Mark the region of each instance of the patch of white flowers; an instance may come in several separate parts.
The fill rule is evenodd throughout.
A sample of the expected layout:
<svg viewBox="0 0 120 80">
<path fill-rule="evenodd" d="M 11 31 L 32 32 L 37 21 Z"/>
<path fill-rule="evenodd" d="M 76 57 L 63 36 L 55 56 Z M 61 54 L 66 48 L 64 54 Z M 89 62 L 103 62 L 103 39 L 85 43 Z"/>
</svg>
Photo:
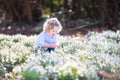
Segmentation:
<svg viewBox="0 0 120 80">
<path fill-rule="evenodd" d="M 16 35 L 13 36 L 3 35 L 1 33 L 0 38 L 0 59 L 4 66 L 6 68 L 10 67 L 14 68 L 11 70 L 14 72 L 14 76 L 19 79 L 26 77 L 21 74 L 21 73 L 29 68 L 35 70 L 35 71 L 40 73 L 39 75 L 39 79 L 42 80 L 50 80 L 48 79 L 57 80 L 61 79 L 64 80 L 81 80 L 79 79 L 86 80 L 95 80 L 97 79 L 97 75 L 96 72 L 101 69 L 105 69 L 104 70 L 116 73 L 120 73 L 120 33 L 116 33 L 111 31 L 105 31 L 101 33 L 99 33 L 91 32 L 86 35 L 84 39 L 83 38 L 75 37 L 64 37 L 60 36 L 59 39 L 59 43 L 61 46 L 61 48 L 57 49 L 55 49 L 55 51 L 50 53 L 46 52 L 42 52 L 42 55 L 40 51 L 37 51 L 39 52 L 34 51 L 33 45 L 35 40 L 37 36 L 36 35 L 32 36 Z M 7 67 L 6 66 L 6 65 L 10 65 Z M 8 72 L 7 70 L 9 69 L 6 69 L 7 73 Z"/>
</svg>

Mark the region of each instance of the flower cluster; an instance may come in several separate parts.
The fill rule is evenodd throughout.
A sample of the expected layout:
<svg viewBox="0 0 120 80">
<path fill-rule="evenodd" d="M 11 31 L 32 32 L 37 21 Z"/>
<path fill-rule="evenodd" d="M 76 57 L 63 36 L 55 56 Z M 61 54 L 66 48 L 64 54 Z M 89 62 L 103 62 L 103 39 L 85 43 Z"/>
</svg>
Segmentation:
<svg viewBox="0 0 120 80">
<path fill-rule="evenodd" d="M 66 37 L 60 36 L 59 40 L 61 47 L 62 48 L 56 49 L 55 50 L 55 51 L 50 53 L 46 52 L 42 52 L 42 54 L 41 55 L 41 51 L 35 52 L 33 46 L 34 46 L 34 42 L 36 38 L 36 35 L 31 36 L 17 35 L 12 36 L 4 35 L 0 34 L 0 60 L 5 73 L 1 75 L 11 72 L 13 72 L 16 79 L 20 80 L 24 79 L 28 79 L 47 80 L 94 80 L 98 79 L 97 72 L 97 71 L 102 69 L 111 72 L 118 74 L 120 73 L 120 33 L 116 33 L 111 31 L 104 31 L 106 32 L 99 33 L 91 32 L 87 34 L 84 38 L 74 37 Z M 34 74 L 30 73 L 33 72 Z"/>
</svg>

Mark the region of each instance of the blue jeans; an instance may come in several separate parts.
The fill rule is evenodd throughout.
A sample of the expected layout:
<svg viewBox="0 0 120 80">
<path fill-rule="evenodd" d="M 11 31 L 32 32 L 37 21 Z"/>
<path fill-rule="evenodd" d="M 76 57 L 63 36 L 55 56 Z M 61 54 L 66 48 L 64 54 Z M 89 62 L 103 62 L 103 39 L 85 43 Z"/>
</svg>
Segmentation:
<svg viewBox="0 0 120 80">
<path fill-rule="evenodd" d="M 50 51 L 48 52 L 54 51 L 55 48 L 47 48 L 46 52 L 47 51 Z"/>
</svg>

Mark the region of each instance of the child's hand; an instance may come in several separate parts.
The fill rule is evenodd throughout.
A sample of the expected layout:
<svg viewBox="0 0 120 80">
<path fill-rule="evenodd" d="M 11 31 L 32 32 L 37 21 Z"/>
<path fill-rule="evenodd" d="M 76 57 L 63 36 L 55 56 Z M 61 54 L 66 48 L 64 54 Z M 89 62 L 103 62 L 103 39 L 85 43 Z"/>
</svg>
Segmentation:
<svg viewBox="0 0 120 80">
<path fill-rule="evenodd" d="M 53 43 L 54 44 L 45 44 L 44 47 L 49 48 L 59 48 L 61 47 L 57 44 Z"/>
<path fill-rule="evenodd" d="M 60 46 L 56 44 L 50 44 L 52 48 L 60 48 Z"/>
</svg>

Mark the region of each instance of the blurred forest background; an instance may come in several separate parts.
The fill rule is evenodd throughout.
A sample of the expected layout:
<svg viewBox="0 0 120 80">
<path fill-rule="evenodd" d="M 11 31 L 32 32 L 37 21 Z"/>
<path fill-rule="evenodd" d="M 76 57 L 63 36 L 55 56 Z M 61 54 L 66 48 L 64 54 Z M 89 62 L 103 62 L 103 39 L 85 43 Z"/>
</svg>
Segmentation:
<svg viewBox="0 0 120 80">
<path fill-rule="evenodd" d="M 60 21 L 63 26 L 63 31 L 60 33 L 63 34 L 68 35 L 72 35 L 74 34 L 78 36 L 82 34 L 86 34 L 89 31 L 95 31 L 100 32 L 104 30 L 111 30 L 116 31 L 120 30 L 120 0 L 0 0 L 0 33 L 9 34 L 19 34 L 19 33 L 27 35 L 36 34 L 38 34 L 42 29 L 42 25 L 45 20 L 46 19 L 50 17 L 57 17 Z"/>
</svg>

